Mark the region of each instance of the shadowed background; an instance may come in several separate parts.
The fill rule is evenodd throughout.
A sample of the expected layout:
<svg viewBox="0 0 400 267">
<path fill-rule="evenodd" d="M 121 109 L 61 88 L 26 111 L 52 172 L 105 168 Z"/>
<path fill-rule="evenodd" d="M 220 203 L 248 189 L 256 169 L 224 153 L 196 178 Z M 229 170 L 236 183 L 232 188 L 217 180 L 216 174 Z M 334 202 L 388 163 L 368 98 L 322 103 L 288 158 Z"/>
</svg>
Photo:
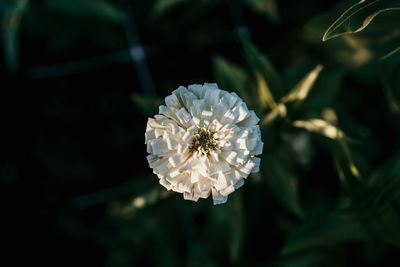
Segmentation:
<svg viewBox="0 0 400 267">
<path fill-rule="evenodd" d="M 0 169 L 6 254 L 16 263 L 25 260 L 45 266 L 69 266 L 76 264 L 95 266 L 211 266 L 236 265 L 309 266 L 382 266 L 394 259 L 400 243 L 399 190 L 400 171 L 399 150 L 400 111 L 399 46 L 400 12 L 389 8 L 400 7 L 399 1 L 381 1 L 361 9 L 327 35 L 329 40 L 323 42 L 322 37 L 337 18 L 358 1 L 203 0 L 156 0 L 152 1 L 104 0 L 6 0 L 0 3 L 2 52 L 0 58 L 2 132 Z M 244 186 L 232 194 L 225 205 L 213 206 L 210 199 L 194 202 L 184 201 L 182 195 L 164 190 L 147 164 L 144 137 L 147 118 L 155 115 L 164 98 L 180 85 L 217 81 L 221 89 L 237 92 L 262 120 L 275 109 L 262 90 L 269 90 L 277 103 L 319 64 L 324 68 L 315 72 L 318 77 L 306 99 L 285 107 L 286 111 L 262 128 L 265 145 L 260 173 L 249 177 Z M 333 138 L 317 126 L 295 127 L 295 121 L 307 121 L 314 118 L 322 119 L 345 133 L 347 139 Z M 368 15 L 385 9 L 360 33 L 337 36 L 333 34 L 355 31 Z"/>
</svg>

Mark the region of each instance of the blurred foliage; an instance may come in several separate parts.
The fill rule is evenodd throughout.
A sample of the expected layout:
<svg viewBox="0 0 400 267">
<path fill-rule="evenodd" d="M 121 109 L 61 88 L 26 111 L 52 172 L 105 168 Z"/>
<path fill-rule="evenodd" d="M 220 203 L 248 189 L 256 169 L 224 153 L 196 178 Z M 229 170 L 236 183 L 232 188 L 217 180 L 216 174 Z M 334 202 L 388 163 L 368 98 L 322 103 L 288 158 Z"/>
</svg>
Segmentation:
<svg viewBox="0 0 400 267">
<path fill-rule="evenodd" d="M 310 266 L 386 266 L 396 259 L 400 243 L 400 4 L 399 0 L 325 1 L 308 0 L 290 3 L 276 0 L 164 0 L 142 1 L 116 0 L 0 0 L 2 61 L 1 65 L 5 91 L 1 106 L 6 117 L 0 169 L 1 180 L 11 217 L 9 247 L 21 253 L 22 240 L 34 240 L 27 245 L 40 266 L 69 266 L 77 263 L 100 266 L 222 266 L 227 265 Z M 179 85 L 216 81 L 221 89 L 236 92 L 259 117 L 264 145 L 260 172 L 250 176 L 243 187 L 232 194 L 225 205 L 215 206 L 208 199 L 196 202 L 184 201 L 181 195 L 165 190 L 147 165 L 143 134 L 147 118 L 156 114 L 163 98 Z M 155 93 L 144 90 L 152 78 L 156 88 Z"/>
</svg>

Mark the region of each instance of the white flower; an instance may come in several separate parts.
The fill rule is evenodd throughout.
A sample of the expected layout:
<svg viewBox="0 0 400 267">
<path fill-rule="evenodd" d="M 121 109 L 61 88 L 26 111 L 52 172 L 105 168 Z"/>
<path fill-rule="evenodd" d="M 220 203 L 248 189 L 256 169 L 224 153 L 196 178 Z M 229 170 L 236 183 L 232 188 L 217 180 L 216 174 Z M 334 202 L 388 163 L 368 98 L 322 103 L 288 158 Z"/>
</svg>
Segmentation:
<svg viewBox="0 0 400 267">
<path fill-rule="evenodd" d="M 219 89 L 217 85 L 205 83 L 204 85 L 189 85 L 188 88 L 181 86 L 164 99 L 167 106 L 161 105 L 159 109 L 159 115 L 148 119 L 145 137 L 145 141 L 149 155 L 147 158 L 150 166 L 158 177 L 161 185 L 168 189 L 184 194 L 184 198 L 196 201 L 200 198 L 207 198 L 211 193 L 215 204 L 225 203 L 229 194 L 244 184 L 244 180 L 250 173 L 259 171 L 260 159 L 254 156 L 262 153 L 263 144 L 259 127 L 257 124 L 259 120 L 254 111 L 248 109 L 242 99 L 235 94 Z"/>
</svg>

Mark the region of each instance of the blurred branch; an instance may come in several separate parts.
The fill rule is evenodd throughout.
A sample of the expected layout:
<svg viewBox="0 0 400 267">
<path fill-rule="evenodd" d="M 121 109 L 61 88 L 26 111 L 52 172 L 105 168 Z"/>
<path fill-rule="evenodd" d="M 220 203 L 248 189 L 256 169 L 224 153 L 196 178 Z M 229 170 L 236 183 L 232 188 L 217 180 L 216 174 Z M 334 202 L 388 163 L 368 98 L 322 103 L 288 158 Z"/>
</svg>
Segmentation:
<svg viewBox="0 0 400 267">
<path fill-rule="evenodd" d="M 396 98 L 394 94 L 393 89 L 389 81 L 383 71 L 380 71 L 379 74 L 380 81 L 382 85 L 384 92 L 390 111 L 394 113 L 392 114 L 400 115 L 400 106 L 399 102 Z"/>
<path fill-rule="evenodd" d="M 52 78 L 85 72 L 109 67 L 118 64 L 126 64 L 132 62 L 132 48 L 114 52 L 102 56 L 98 56 L 86 59 L 40 66 L 35 66 L 30 68 L 25 72 L 28 77 L 35 80 Z M 170 40 L 157 44 L 147 45 L 142 47 L 146 52 L 146 57 L 150 57 L 159 53 L 168 45 L 172 42 Z M 204 33 L 204 38 L 207 39 L 211 36 L 229 36 L 229 39 L 234 39 L 234 31 L 229 31 L 229 35 L 226 31 L 220 31 L 211 33 L 210 32 Z M 134 54 L 138 51 L 133 52 Z"/>
<path fill-rule="evenodd" d="M 68 62 L 61 63 L 42 66 L 33 67 L 27 70 L 27 74 L 29 78 L 36 79 L 42 79 L 51 78 L 83 72 L 107 67 L 111 65 L 129 63 L 130 61 L 129 50 L 123 50 L 121 51 L 115 52 L 102 56 L 95 57 L 87 59 Z"/>
<path fill-rule="evenodd" d="M 126 0 L 121 0 L 121 4 L 126 13 L 127 18 L 124 22 L 124 26 L 125 32 L 130 49 L 129 50 L 131 58 L 135 66 L 141 86 L 145 95 L 155 95 L 155 88 L 149 68 L 146 59 L 146 51 L 142 45 L 140 40 L 132 11 L 128 1 Z"/>
<path fill-rule="evenodd" d="M 20 28 L 21 14 L 14 14 L 9 16 L 3 17 L 3 47 L 6 66 L 9 73 L 14 74 L 18 71 L 19 59 L 19 36 Z"/>
<path fill-rule="evenodd" d="M 396 53 L 400 51 L 400 46 L 398 46 L 398 47 L 391 51 L 385 55 L 380 58 L 383 60 L 384 60 L 390 57 Z"/>
<path fill-rule="evenodd" d="M 236 34 L 240 37 L 244 37 L 248 39 L 249 39 L 249 30 L 247 26 L 244 21 L 244 18 L 242 9 L 238 0 L 228 0 L 228 4 L 235 28 L 234 30 Z"/>
<path fill-rule="evenodd" d="M 122 198 L 129 196 L 134 195 L 141 191 L 145 191 L 145 188 L 149 187 L 149 183 L 153 183 L 156 179 L 152 179 L 147 176 L 140 176 L 132 179 L 128 182 L 111 187 L 95 192 L 82 195 L 75 198 L 71 201 L 71 206 L 76 209 L 85 209 L 97 205 L 109 202 L 115 200 L 119 200 Z"/>
</svg>

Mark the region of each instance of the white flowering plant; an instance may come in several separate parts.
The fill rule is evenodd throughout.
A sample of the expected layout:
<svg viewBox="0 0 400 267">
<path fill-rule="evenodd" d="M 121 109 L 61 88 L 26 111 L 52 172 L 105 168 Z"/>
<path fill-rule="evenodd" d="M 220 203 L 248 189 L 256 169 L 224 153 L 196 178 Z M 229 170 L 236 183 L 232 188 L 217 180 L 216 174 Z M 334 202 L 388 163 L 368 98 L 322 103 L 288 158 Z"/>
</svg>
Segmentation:
<svg viewBox="0 0 400 267">
<path fill-rule="evenodd" d="M 235 94 L 219 89 L 217 84 L 206 84 L 202 85 L 194 84 L 187 87 L 181 86 L 165 99 L 165 105 L 160 106 L 158 115 L 148 120 L 145 136 L 145 141 L 149 155 L 147 158 L 150 166 L 158 177 L 161 184 L 167 189 L 182 193 L 185 199 L 196 201 L 200 198 L 207 198 L 211 193 L 214 204 L 225 203 L 229 195 L 244 184 L 244 180 L 250 173 L 259 171 L 260 159 L 256 156 L 262 153 L 263 144 L 260 129 L 257 124 L 259 120 L 254 111 L 248 109 L 245 103 Z"/>
</svg>

